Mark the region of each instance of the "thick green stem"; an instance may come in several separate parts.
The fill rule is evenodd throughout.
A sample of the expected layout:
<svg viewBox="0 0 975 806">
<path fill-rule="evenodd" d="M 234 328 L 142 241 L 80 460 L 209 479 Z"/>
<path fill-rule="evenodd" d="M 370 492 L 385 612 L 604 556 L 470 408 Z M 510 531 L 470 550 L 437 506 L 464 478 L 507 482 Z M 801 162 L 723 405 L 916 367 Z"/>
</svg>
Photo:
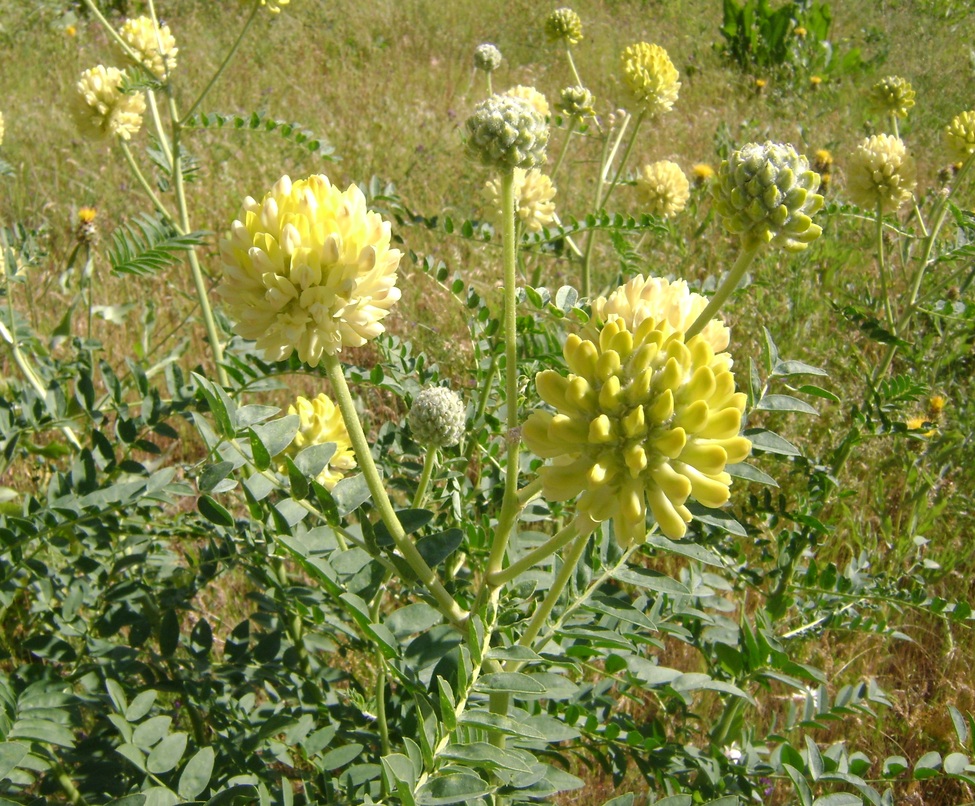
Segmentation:
<svg viewBox="0 0 975 806">
<path fill-rule="evenodd" d="M 424 459 L 424 463 L 419 482 L 414 497 L 412 505 L 415 510 L 421 508 L 436 464 L 438 449 L 436 446 L 430 445 L 427 449 Z"/>
<path fill-rule="evenodd" d="M 356 459 L 369 488 L 373 502 L 396 547 L 422 584 L 426 586 L 446 617 L 457 626 L 462 626 L 468 615 L 452 597 L 406 535 L 383 485 L 382 479 L 372 457 L 370 446 L 358 417 L 339 359 L 333 355 L 325 355 L 322 360 L 350 437 Z"/>
<path fill-rule="evenodd" d="M 757 245 L 749 247 L 743 247 L 733 267 L 721 285 L 714 294 L 703 311 L 685 333 L 684 337 L 686 342 L 703 330 L 734 291 L 761 247 Z"/>
<path fill-rule="evenodd" d="M 582 87 L 584 86 L 576 67 L 571 51 L 571 47 L 566 41 L 566 53 L 569 65 L 577 86 Z"/>
<path fill-rule="evenodd" d="M 543 601 L 537 607 L 525 631 L 519 639 L 517 644 L 531 648 L 535 640 L 547 621 L 562 594 L 586 548 L 590 535 L 585 534 L 577 537 L 567 554 L 563 559 L 563 563 Z"/>
<path fill-rule="evenodd" d="M 891 304 L 890 293 L 883 238 L 883 219 L 882 204 L 878 203 L 876 215 L 877 219 L 876 224 L 879 273 L 885 314 L 887 325 L 892 335 L 897 336 L 897 328 Z"/>
<path fill-rule="evenodd" d="M 194 285 L 215 363 L 218 382 L 225 387 L 229 385 L 229 378 L 223 365 L 223 348 L 208 296 L 208 291 L 195 248 L 190 248 L 187 253 Z M 190 232 L 189 219 L 181 165 L 179 117 L 174 98 L 170 95 L 169 99 L 170 115 L 173 122 L 172 147 L 172 180 L 177 202 L 180 224 L 185 232 Z"/>
<path fill-rule="evenodd" d="M 578 530 L 574 521 L 544 543 L 526 554 L 499 572 L 489 575 L 488 581 L 491 586 L 499 587 L 513 580 L 526 571 L 534 567 L 572 541 L 578 536 Z"/>
<path fill-rule="evenodd" d="M 511 533 L 515 524 L 518 507 L 518 481 L 520 454 L 518 391 L 516 284 L 516 250 L 513 170 L 507 170 L 501 176 L 502 220 L 502 238 L 504 314 L 505 364 L 504 370 L 506 397 L 506 424 L 507 460 L 505 472 L 505 485 L 497 532 L 494 538 L 487 568 L 488 575 L 501 570 Z"/>
</svg>

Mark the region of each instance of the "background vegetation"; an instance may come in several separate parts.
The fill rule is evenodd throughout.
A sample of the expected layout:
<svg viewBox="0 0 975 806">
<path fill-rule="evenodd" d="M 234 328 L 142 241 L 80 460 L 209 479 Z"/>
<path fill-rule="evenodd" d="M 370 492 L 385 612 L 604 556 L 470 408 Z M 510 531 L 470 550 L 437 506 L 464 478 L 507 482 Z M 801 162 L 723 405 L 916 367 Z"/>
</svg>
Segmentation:
<svg viewBox="0 0 975 806">
<path fill-rule="evenodd" d="M 747 530 L 719 546 L 739 574 L 730 584 L 709 573 L 707 603 L 734 621 L 760 612 L 769 633 L 793 640 L 788 653 L 807 692 L 773 684 L 757 706 L 730 718 L 741 746 L 798 728 L 825 749 L 840 741 L 873 764 L 872 782 L 897 778 L 896 766 L 879 770 L 882 759 L 905 758 L 897 802 L 952 805 L 975 802 L 969 761 L 947 776 L 941 758 L 973 751 L 975 635 L 971 617 L 975 483 L 972 258 L 965 250 L 932 272 L 934 289 L 894 361 L 888 384 L 868 389 L 863 380 L 880 363 L 890 341 L 877 331 L 881 304 L 872 225 L 844 199 L 844 160 L 863 136 L 884 128 L 866 109 L 866 92 L 882 75 L 903 75 L 917 91 L 917 104 L 899 130 L 918 161 L 920 206 L 935 200 L 951 171 L 941 132 L 954 115 L 973 106 L 975 11 L 953 0 L 850 0 L 834 3 L 826 49 L 814 41 L 779 64 L 727 55 L 722 4 L 714 0 L 575 2 L 586 31 L 574 57 L 604 116 L 619 93 L 616 62 L 622 48 L 641 39 L 666 46 L 684 82 L 674 111 L 644 130 L 631 166 L 662 159 L 713 165 L 745 141 L 790 141 L 804 155 L 827 148 L 834 158 L 821 238 L 800 255 L 769 251 L 751 268 L 749 284 L 727 308 L 740 384 L 792 393 L 810 379 L 783 373 L 777 355 L 826 369 L 814 416 L 756 411 L 748 425 L 773 428 L 803 452 L 767 452 L 755 464 L 778 481 L 779 490 L 736 481 L 732 510 Z M 192 221 L 210 234 L 200 255 L 213 283 L 220 276 L 216 245 L 246 195 L 259 196 L 281 176 L 326 172 L 339 187 L 355 181 L 370 191 L 415 259 L 400 267 L 404 300 L 388 323 L 392 335 L 412 339 L 412 352 L 368 347 L 352 355 L 365 379 L 379 352 L 400 356 L 404 384 L 416 353 L 461 388 L 473 383 L 469 367 L 481 355 L 467 328 L 467 311 L 428 268 L 438 262 L 489 301 L 499 282 L 500 248 L 463 235 L 460 221 L 482 222 L 484 171 L 464 158 L 460 127 L 485 88 L 470 64 L 474 46 L 493 41 L 505 56 L 493 86 L 534 85 L 553 101 L 570 78 L 563 54 L 544 39 L 544 20 L 554 6 L 532 2 L 319 2 L 294 0 L 284 13 L 261 21 L 207 100 L 206 111 L 296 121 L 334 148 L 311 151 L 273 132 L 202 128 L 189 145 L 198 164 L 189 192 Z M 80 71 L 110 56 L 110 42 L 94 20 L 63 3 L 0 0 L 0 106 L 8 129 L 0 153 L 10 172 L 0 179 L 0 219 L 17 237 L 26 283 L 13 291 L 17 311 L 45 362 L 68 361 L 71 339 L 57 332 L 81 282 L 69 266 L 80 207 L 95 206 L 103 247 L 147 205 L 120 158 L 78 136 L 67 107 Z M 188 272 L 179 267 L 144 277 L 115 274 L 97 257 L 92 295 L 103 302 L 88 337 L 105 345 L 97 357 L 122 376 L 134 354 L 149 367 L 167 358 L 166 391 L 156 409 L 129 410 L 121 390 L 100 429 L 133 435 L 116 459 L 180 471 L 166 486 L 196 480 L 206 450 L 185 416 L 198 394 L 187 390 L 191 368 L 214 377 Z M 183 643 L 137 673 L 166 700 L 167 718 L 207 692 L 177 688 L 247 643 L 232 631 L 257 607 L 270 635 L 288 586 L 249 556 L 226 572 L 212 572 L 225 548 L 189 505 L 167 513 L 172 542 L 156 553 L 136 526 L 123 554 L 152 559 L 154 576 L 178 604 L 180 624 L 165 623 L 171 610 L 151 614 L 144 629 Z M 112 588 L 125 564 L 94 523 L 83 523 L 85 553 L 51 521 L 48 526 L 71 568 L 55 562 L 18 588 L 13 570 L 4 581 L 0 667 L 10 682 L 1 693 L 11 726 L 31 708 L 56 708 L 45 669 L 74 662 L 71 636 L 85 627 L 65 603 L 87 552 L 92 571 L 109 568 L 100 618 L 130 627 L 129 613 L 144 612 L 132 592 Z M 601 238 L 595 285 L 604 291 L 637 271 L 679 278 L 708 291 L 734 260 L 734 245 L 715 219 L 706 188 L 695 188 L 688 209 L 647 239 Z M 18 496 L 54 497 L 96 478 L 95 465 L 65 464 L 37 399 L 26 416 L 6 397 L 4 487 Z M 171 0 L 160 9 L 181 47 L 176 91 L 205 83 L 234 39 L 245 10 L 235 1 Z M 11 799 L 74 799 L 83 782 L 84 737 L 98 726 L 66 721 L 63 734 L 6 733 L 57 748 L 79 741 L 72 754 L 49 753 Z M 668 794 L 645 768 L 580 752 L 571 769 L 586 786 L 560 796 L 565 803 L 602 803 L 620 792 Z M 726 711 L 716 695 L 680 709 L 632 694 L 622 709 L 629 725 L 679 726 L 688 745 Z M 583 135 L 556 183 L 559 214 L 584 218 L 598 161 L 597 143 Z M 744 680 L 753 658 L 703 657 L 676 633 L 660 637 L 657 659 L 662 666 Z M 241 751 L 274 755 L 282 769 L 302 766 L 282 748 L 301 745 L 309 758 L 324 747 L 283 720 Z M 75 690 L 135 726 L 155 706 L 78 675 Z M 537 249 L 525 259 L 552 290 L 577 278 L 563 248 Z M 391 382 L 374 384 L 362 403 L 374 430 L 405 413 Z M 961 188 L 949 244 L 964 250 L 974 232 L 971 186 Z M 890 233 L 894 299 L 908 294 L 911 245 Z M 319 391 L 321 378 L 299 374 L 266 393 L 269 406 Z M 127 513 L 156 511 L 144 492 L 110 502 L 118 520 L 103 529 L 127 534 Z M 781 774 L 749 796 L 770 803 L 808 802 Z M 338 666 L 315 674 L 369 678 L 370 657 L 351 650 Z M 816 752 L 794 739 L 804 756 L 794 763 L 816 784 Z M 632 188 L 621 188 L 611 210 L 639 214 Z M 278 714 L 243 701 L 234 705 L 255 724 Z M 655 569 L 676 576 L 692 574 L 683 560 L 669 557 Z M 111 399 L 110 374 L 78 366 Z M 265 646 L 257 659 L 288 666 L 288 659 Z M 15 391 L 17 368 L 5 352 L 3 371 Z M 860 770 L 844 756 L 829 772 Z M 161 456 L 138 442 L 153 431 Z M 10 559 L 11 570 L 45 556 Z M 189 777 L 180 797 L 200 795 Z M 55 619 L 37 615 L 57 599 Z M 36 419 L 11 437 L 20 416 Z M 912 213 L 903 212 L 902 227 L 917 226 Z M 32 684 L 48 698 L 31 704 Z M 717 783 L 702 798 L 722 795 Z"/>
</svg>

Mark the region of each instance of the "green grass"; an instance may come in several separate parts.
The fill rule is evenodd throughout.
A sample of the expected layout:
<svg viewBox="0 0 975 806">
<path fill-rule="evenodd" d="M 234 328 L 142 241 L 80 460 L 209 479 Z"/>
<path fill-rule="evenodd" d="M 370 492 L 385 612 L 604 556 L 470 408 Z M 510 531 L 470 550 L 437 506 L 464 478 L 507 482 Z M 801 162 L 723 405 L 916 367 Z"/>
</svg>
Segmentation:
<svg viewBox="0 0 975 806">
<path fill-rule="evenodd" d="M 201 130 L 187 142 L 202 167 L 189 192 L 193 227 L 219 234 L 227 228 L 245 195 L 261 196 L 283 172 L 295 177 L 324 170 L 336 183 L 392 181 L 407 207 L 427 217 L 480 218 L 485 171 L 464 159 L 460 128 L 474 103 L 484 95 L 483 77 L 471 73 L 472 48 L 483 40 L 497 44 L 506 59 L 494 78 L 495 89 L 531 83 L 553 100 L 570 79 L 563 55 L 544 40 L 542 23 L 551 8 L 531 2 L 318 2 L 294 0 L 285 13 L 259 23 L 203 110 L 246 114 L 255 109 L 274 119 L 298 122 L 331 142 L 340 161 L 327 164 L 274 134 Z M 955 113 L 970 108 L 975 14 L 958 2 L 834 2 L 833 45 L 838 56 L 860 47 L 865 67 L 843 74 L 827 74 L 817 91 L 804 71 L 794 76 L 743 73 L 715 52 L 722 10 L 716 0 L 645 2 L 576 3 L 586 37 L 573 53 L 604 117 L 622 98 L 615 71 L 621 48 L 642 39 L 666 46 L 684 82 L 675 111 L 644 127 L 631 164 L 661 159 L 718 164 L 717 150 L 764 138 L 791 142 L 805 155 L 827 147 L 837 161 L 827 201 L 844 200 L 844 158 L 864 135 L 879 130 L 865 115 L 863 97 L 875 79 L 891 73 L 906 76 L 917 90 L 917 105 L 900 131 L 918 159 L 920 194 L 936 194 L 943 157 L 940 132 Z M 975 491 L 971 324 L 942 333 L 922 316 L 913 334 L 922 346 L 914 361 L 902 354 L 891 370 L 926 385 L 949 401 L 932 437 L 922 440 L 901 435 L 872 437 L 859 447 L 839 475 L 839 488 L 819 517 L 834 528 L 818 545 L 817 561 L 844 564 L 866 552 L 874 569 L 896 579 L 923 572 L 933 592 L 953 601 L 971 599 Z M 79 71 L 112 55 L 105 34 L 82 17 L 70 37 L 50 4 L 0 0 L 0 48 L 6 68 L 0 74 L 0 106 L 8 129 L 0 154 L 14 169 L 0 184 L 0 220 L 35 230 L 47 254 L 29 273 L 29 314 L 43 333 L 58 321 L 69 292 L 57 281 L 72 243 L 77 207 L 95 204 L 104 247 L 113 229 L 148 207 L 116 153 L 79 139 L 67 110 Z M 763 325 L 772 333 L 782 355 L 828 369 L 828 386 L 842 402 L 816 401 L 818 420 L 765 414 L 749 425 L 766 424 L 796 442 L 813 463 L 827 463 L 862 397 L 863 381 L 883 352 L 833 309 L 878 294 L 871 224 L 838 215 L 819 215 L 825 234 L 804 254 L 770 252 L 751 270 L 751 284 L 727 307 L 740 381 L 748 376 L 748 356 L 760 356 Z M 850 678 L 876 678 L 895 704 L 879 721 L 816 736 L 866 741 L 870 755 L 917 754 L 951 744 L 946 705 L 975 712 L 975 692 L 969 684 L 975 645 L 972 629 L 908 610 L 895 615 L 914 642 L 889 646 L 873 636 L 828 630 L 805 646 L 809 661 Z M 146 299 L 153 300 L 168 347 L 190 334 L 183 363 L 209 362 L 187 271 L 149 279 L 111 277 L 103 260 L 98 267 L 96 296 L 137 305 L 125 330 L 99 321 L 96 333 L 109 345 L 127 349 Z M 680 277 L 702 287 L 732 264 L 736 247 L 713 220 L 707 195 L 696 190 L 693 203 L 663 241 L 644 243 L 631 269 Z M 403 304 L 390 322 L 391 331 L 410 335 L 452 374 L 462 377 L 471 352 L 461 311 L 423 272 L 405 262 L 402 271 Z M 185 106 L 231 42 L 241 13 L 235 1 L 161 3 L 181 50 L 175 84 Z M 420 225 L 397 229 L 408 249 L 446 261 L 451 269 L 490 290 L 499 282 L 500 252 Z M 557 185 L 559 214 L 585 216 L 598 156 L 594 143 L 581 138 Z M 768 458 L 757 463 L 780 481 L 785 497 L 803 495 L 806 477 L 792 463 Z M 964 785 L 918 785 L 917 802 L 948 805 L 974 799 Z M 614 286 L 621 272 L 621 260 L 603 236 L 596 261 L 597 288 Z M 565 258 L 544 257 L 542 282 L 553 286 L 578 280 Z M 608 796 L 606 783 L 594 774 L 590 792 L 565 803 L 600 803 Z M 890 414 L 900 423 L 926 410 L 926 395 Z M 612 210 L 637 214 L 632 189 L 619 189 Z M 220 271 L 214 237 L 204 252 L 204 266 L 215 283 Z M 907 278 L 894 270 L 894 292 L 905 294 Z M 759 543 L 774 545 L 774 526 L 767 524 Z M 971 205 L 971 186 L 957 200 Z M 758 76 L 769 81 L 760 93 L 754 86 Z M 919 556 L 941 567 L 919 568 Z M 913 538 L 928 540 L 922 553 Z"/>
</svg>

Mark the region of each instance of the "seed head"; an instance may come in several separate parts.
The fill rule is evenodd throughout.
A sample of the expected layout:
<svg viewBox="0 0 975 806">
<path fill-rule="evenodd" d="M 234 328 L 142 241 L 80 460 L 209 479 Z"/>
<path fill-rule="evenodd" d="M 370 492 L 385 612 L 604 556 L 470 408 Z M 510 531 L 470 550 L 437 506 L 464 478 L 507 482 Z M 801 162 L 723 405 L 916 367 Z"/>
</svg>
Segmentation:
<svg viewBox="0 0 975 806">
<path fill-rule="evenodd" d="M 475 49 L 473 59 L 475 68 L 483 71 L 487 73 L 491 73 L 499 67 L 502 61 L 502 55 L 500 51 L 494 44 L 488 43 L 479 44 Z"/>
<path fill-rule="evenodd" d="M 466 123 L 468 155 L 486 165 L 503 170 L 511 170 L 517 167 L 527 170 L 544 164 L 549 132 L 545 120 L 528 101 L 506 95 L 494 95 L 477 105 Z"/>
<path fill-rule="evenodd" d="M 466 407 L 458 394 L 449 388 L 441 387 L 428 387 L 417 395 L 408 415 L 408 421 L 415 440 L 420 444 L 437 447 L 449 447 L 458 443 L 466 431 Z"/>
</svg>

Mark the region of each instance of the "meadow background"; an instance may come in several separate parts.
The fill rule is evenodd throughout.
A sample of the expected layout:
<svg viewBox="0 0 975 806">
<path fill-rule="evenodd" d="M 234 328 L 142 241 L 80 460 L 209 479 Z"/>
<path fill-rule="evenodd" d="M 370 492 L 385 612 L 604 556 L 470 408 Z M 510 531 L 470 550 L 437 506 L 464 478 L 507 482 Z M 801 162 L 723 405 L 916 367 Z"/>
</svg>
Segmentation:
<svg viewBox="0 0 975 806">
<path fill-rule="evenodd" d="M 572 52 L 602 116 L 622 97 L 616 71 L 621 49 L 642 39 L 666 47 L 683 82 L 676 108 L 643 128 L 631 165 L 669 158 L 689 172 L 695 163 L 712 164 L 744 142 L 782 141 L 809 156 L 825 148 L 835 160 L 822 214 L 823 235 L 803 253 L 769 251 L 750 269 L 749 284 L 725 310 L 741 378 L 761 362 L 766 327 L 782 356 L 826 369 L 833 399 L 813 399 L 818 417 L 765 412 L 763 422 L 801 448 L 804 458 L 764 455 L 755 463 L 779 481 L 783 504 L 762 501 L 762 489 L 736 482 L 731 507 L 763 511 L 741 552 L 758 564 L 773 562 L 782 511 L 803 512 L 815 469 L 829 473 L 864 401 L 864 378 L 885 352 L 862 326 L 865 312 L 880 312 L 872 224 L 844 205 L 844 160 L 863 137 L 885 129 L 866 109 L 866 92 L 880 77 L 893 74 L 910 80 L 918 99 L 899 131 L 917 160 L 921 204 L 937 195 L 951 166 L 941 141 L 945 124 L 975 103 L 975 13 L 966 2 L 947 0 L 843 0 L 832 3 L 831 62 L 815 58 L 776 69 L 743 68 L 721 53 L 722 4 L 716 0 L 575 2 L 586 36 Z M 334 162 L 269 132 L 200 129 L 187 143 L 200 167 L 188 189 L 193 224 L 212 233 L 200 257 L 214 284 L 220 275 L 216 245 L 246 195 L 259 196 L 280 177 L 326 172 L 339 187 L 353 181 L 380 192 L 376 207 L 398 217 L 394 232 L 412 252 L 441 261 L 489 297 L 499 283 L 500 249 L 444 230 L 443 219 L 482 221 L 484 171 L 464 157 L 461 128 L 485 87 L 471 60 L 475 45 L 492 41 L 505 56 L 493 86 L 533 85 L 553 101 L 570 80 L 563 54 L 545 40 L 543 22 L 555 5 L 528 2 L 294 0 L 283 12 L 254 26 L 235 63 L 211 92 L 204 110 L 296 121 L 334 148 Z M 972 603 L 975 568 L 974 307 L 969 283 L 975 266 L 942 291 L 954 315 L 922 311 L 890 371 L 903 385 L 884 399 L 849 458 L 835 469 L 835 488 L 816 512 L 815 563 L 857 568 L 885 582 L 854 605 L 869 611 L 867 622 L 819 625 L 805 636 L 800 660 L 822 669 L 830 681 L 875 681 L 890 704 L 810 729 L 819 743 L 845 739 L 872 758 L 959 750 L 949 706 L 975 714 L 975 635 L 970 618 L 947 618 L 933 602 Z M 56 1 L 0 0 L 0 106 L 7 123 L 1 154 L 12 170 L 0 183 L 0 222 L 23 224 L 36 245 L 28 292 L 17 299 L 20 312 L 40 334 L 54 331 L 74 290 L 63 266 L 74 247 L 78 208 L 94 206 L 102 239 L 148 206 L 117 154 L 80 138 L 67 108 L 79 72 L 112 53 L 105 32 L 85 15 Z M 103 262 L 96 275 L 95 297 L 117 307 L 113 322 L 96 317 L 93 330 L 110 362 L 131 352 L 152 309 L 157 356 L 175 349 L 184 368 L 212 370 L 188 272 L 176 269 L 150 277 L 114 276 Z M 621 246 L 604 237 L 596 263 L 596 288 L 606 290 L 636 271 L 686 279 L 693 287 L 710 289 L 735 258 L 734 246 L 713 215 L 706 187 L 697 187 L 686 210 L 665 225 L 666 234 Z M 407 258 L 400 269 L 403 302 L 387 322 L 390 332 L 409 337 L 461 387 L 473 352 L 463 310 L 428 273 Z M 243 5 L 225 0 L 172 0 L 159 5 L 181 48 L 174 88 L 197 87 L 213 72 L 238 31 Z M 583 136 L 556 183 L 559 215 L 584 217 L 598 155 Z M 975 802 L 973 788 L 961 779 L 922 777 L 904 785 L 898 802 L 952 806 Z M 235 623 L 250 581 L 228 575 L 200 606 L 219 622 Z M 621 791 L 643 791 L 636 771 L 620 787 L 597 767 L 585 772 L 586 788 L 562 796 L 562 803 L 601 803 Z M 564 254 L 552 251 L 534 257 L 543 284 L 553 289 L 577 279 Z M 23 463 L 7 467 L 2 484 L 19 491 L 41 484 L 42 468 Z M 316 390 L 317 379 L 299 377 L 269 396 L 277 405 Z M 679 669 L 696 662 L 677 641 L 668 641 L 661 657 Z M 192 466 L 202 449 L 188 436 L 168 458 Z M 640 213 L 632 188 L 623 187 L 610 205 L 612 212 Z M 788 707 L 787 696 L 766 698 L 758 718 L 767 723 Z M 908 290 L 894 238 L 894 298 Z M 905 606 L 897 591 L 925 591 L 924 606 Z M 365 407 L 400 405 L 377 390 Z M 969 184 L 954 200 L 969 211 L 975 195 Z M 767 802 L 793 802 L 781 788 Z M 973 231 L 960 228 L 949 236 L 963 242 Z M 372 354 L 365 347 L 355 358 L 367 367 Z M 17 371 L 4 353 L 4 375 Z M 128 15 L 145 10 L 132 0 Z"/>
</svg>

